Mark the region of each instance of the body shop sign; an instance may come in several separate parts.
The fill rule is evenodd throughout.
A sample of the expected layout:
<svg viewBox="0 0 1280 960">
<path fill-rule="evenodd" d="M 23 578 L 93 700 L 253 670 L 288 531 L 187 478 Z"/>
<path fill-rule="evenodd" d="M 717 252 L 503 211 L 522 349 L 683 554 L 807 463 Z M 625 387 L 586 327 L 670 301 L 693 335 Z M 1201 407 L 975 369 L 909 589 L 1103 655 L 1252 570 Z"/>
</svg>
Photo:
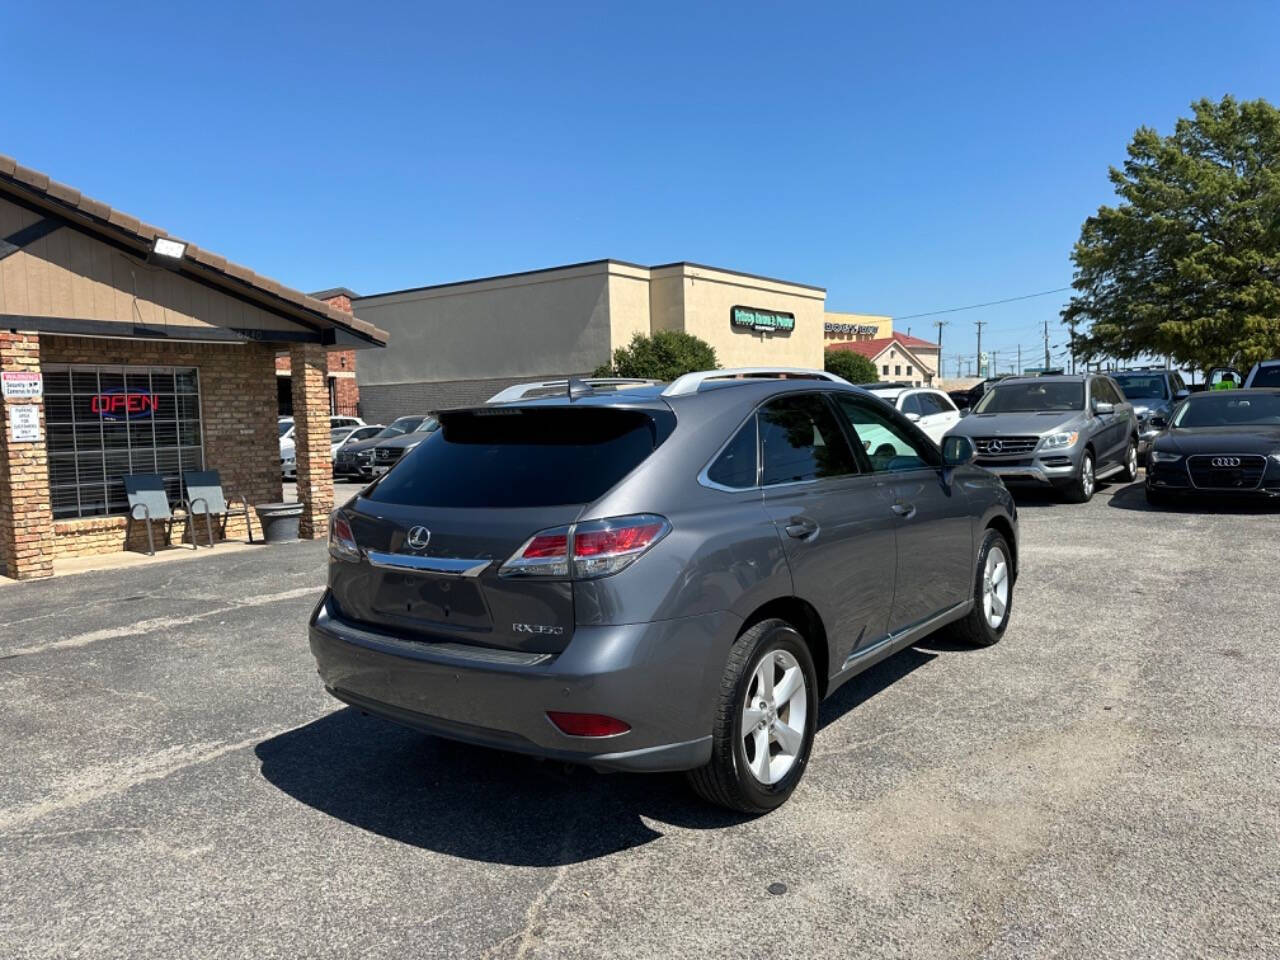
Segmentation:
<svg viewBox="0 0 1280 960">
<path fill-rule="evenodd" d="M 89 397 L 89 413 L 110 421 L 127 421 L 150 419 L 158 412 L 158 398 L 148 391 L 140 389 L 127 390 L 121 389 L 111 389 Z"/>
<path fill-rule="evenodd" d="M 770 333 L 791 333 L 794 329 L 795 321 L 794 314 L 734 305 L 731 309 L 731 325 L 733 329 Z"/>
</svg>

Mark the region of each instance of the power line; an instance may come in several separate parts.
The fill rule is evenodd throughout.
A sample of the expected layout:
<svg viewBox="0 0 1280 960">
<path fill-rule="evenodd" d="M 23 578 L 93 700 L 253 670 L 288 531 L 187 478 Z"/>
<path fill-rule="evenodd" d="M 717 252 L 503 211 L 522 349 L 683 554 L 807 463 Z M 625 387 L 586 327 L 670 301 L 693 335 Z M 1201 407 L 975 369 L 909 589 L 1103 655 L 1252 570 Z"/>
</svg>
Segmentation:
<svg viewBox="0 0 1280 960">
<path fill-rule="evenodd" d="M 1067 291 L 1073 289 L 1068 286 L 1024 295 L 1006 298 L 994 301 L 910 315 L 893 317 L 895 321 L 914 319 L 958 312 L 1025 300 Z"/>
</svg>

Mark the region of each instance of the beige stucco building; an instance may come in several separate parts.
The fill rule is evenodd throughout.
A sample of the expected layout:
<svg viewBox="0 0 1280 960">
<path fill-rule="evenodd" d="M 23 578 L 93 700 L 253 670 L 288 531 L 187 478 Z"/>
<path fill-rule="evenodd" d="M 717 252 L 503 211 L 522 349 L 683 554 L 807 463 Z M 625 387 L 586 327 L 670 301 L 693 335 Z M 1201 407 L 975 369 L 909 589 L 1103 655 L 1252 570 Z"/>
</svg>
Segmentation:
<svg viewBox="0 0 1280 960">
<path fill-rule="evenodd" d="M 684 262 L 649 267 L 610 259 L 495 277 L 391 292 L 353 300 L 355 313 L 395 337 L 396 349 L 363 354 L 358 369 L 362 415 L 371 422 L 452 405 L 480 402 L 515 381 L 588 374 L 638 334 L 677 329 L 698 336 L 714 348 L 721 366 L 777 365 L 821 368 L 825 341 L 824 288 Z"/>
</svg>

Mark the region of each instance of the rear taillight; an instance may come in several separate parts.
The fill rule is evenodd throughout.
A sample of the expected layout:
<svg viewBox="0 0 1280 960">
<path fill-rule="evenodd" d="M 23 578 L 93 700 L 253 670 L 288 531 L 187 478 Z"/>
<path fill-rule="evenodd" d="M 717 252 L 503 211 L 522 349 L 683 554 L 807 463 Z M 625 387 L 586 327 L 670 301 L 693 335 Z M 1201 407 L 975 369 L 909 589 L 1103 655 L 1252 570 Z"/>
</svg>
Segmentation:
<svg viewBox="0 0 1280 960">
<path fill-rule="evenodd" d="M 500 569 L 500 575 L 582 580 L 603 577 L 619 572 L 645 553 L 671 530 L 671 524 L 661 516 L 645 514 L 591 521 L 540 531 L 530 538 Z"/>
<path fill-rule="evenodd" d="M 546 715 L 560 731 L 570 736 L 585 737 L 608 737 L 628 732 L 631 728 L 626 722 L 606 715 L 549 711 Z"/>
<path fill-rule="evenodd" d="M 332 557 L 341 560 L 358 562 L 362 557 L 349 522 L 339 509 L 330 515 L 329 530 L 329 552 Z"/>
</svg>

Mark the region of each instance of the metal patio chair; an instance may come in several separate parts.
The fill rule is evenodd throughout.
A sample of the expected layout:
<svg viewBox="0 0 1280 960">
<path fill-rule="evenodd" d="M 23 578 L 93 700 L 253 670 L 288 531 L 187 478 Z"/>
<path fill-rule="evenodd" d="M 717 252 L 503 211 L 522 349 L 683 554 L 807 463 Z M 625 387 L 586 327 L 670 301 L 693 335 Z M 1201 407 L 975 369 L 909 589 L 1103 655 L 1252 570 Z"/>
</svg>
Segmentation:
<svg viewBox="0 0 1280 960">
<path fill-rule="evenodd" d="M 231 517 L 242 516 L 245 521 L 250 543 L 254 543 L 248 503 L 246 497 L 235 495 L 225 496 L 218 470 L 184 472 L 183 479 L 187 494 L 187 503 L 192 516 L 204 515 L 209 548 L 214 545 L 211 517 L 220 517 L 219 536 L 225 540 L 227 524 Z M 234 506 L 235 501 L 239 501 L 239 506 Z M 193 544 L 196 539 L 193 532 Z"/>
<path fill-rule="evenodd" d="M 173 524 L 178 521 L 185 521 L 190 529 L 190 508 L 185 500 L 180 500 L 177 505 L 184 513 L 174 514 L 162 478 L 159 474 L 133 474 L 122 477 L 129 504 L 129 509 L 125 543 L 127 547 L 134 521 L 146 523 L 149 549 L 149 555 L 155 556 L 155 548 L 152 523 L 164 523 L 165 546 L 171 545 L 171 535 Z M 192 531 L 192 547 L 196 549 L 194 529 Z"/>
</svg>

